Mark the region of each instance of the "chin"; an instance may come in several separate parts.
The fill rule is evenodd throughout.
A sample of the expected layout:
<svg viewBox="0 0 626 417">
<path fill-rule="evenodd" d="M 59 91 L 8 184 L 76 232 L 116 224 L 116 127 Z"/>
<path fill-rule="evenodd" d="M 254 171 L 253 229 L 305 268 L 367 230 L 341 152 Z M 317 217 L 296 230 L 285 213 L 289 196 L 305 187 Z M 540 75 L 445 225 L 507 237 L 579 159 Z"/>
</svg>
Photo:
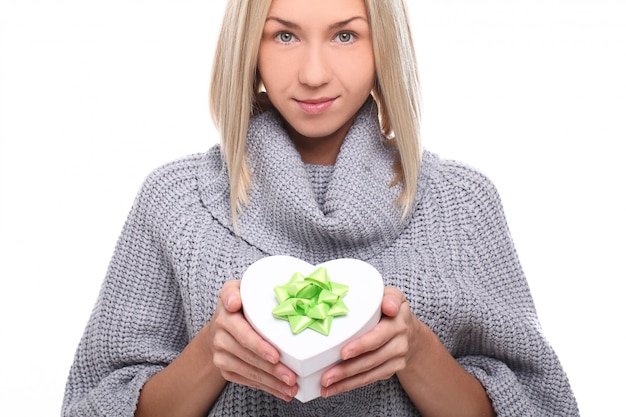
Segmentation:
<svg viewBox="0 0 626 417">
<path fill-rule="evenodd" d="M 316 130 L 311 131 L 303 130 L 295 130 L 299 133 L 298 134 L 305 138 L 310 139 L 322 139 L 327 138 L 333 135 L 337 130 L 322 131 Z"/>
</svg>

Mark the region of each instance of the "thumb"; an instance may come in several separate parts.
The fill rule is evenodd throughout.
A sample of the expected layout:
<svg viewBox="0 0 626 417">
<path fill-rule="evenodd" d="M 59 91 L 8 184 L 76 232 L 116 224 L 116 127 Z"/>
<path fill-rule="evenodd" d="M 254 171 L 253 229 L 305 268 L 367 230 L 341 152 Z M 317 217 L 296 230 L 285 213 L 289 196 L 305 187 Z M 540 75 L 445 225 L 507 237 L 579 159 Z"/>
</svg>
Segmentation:
<svg viewBox="0 0 626 417">
<path fill-rule="evenodd" d="M 381 306 L 382 313 L 387 316 L 391 317 L 395 317 L 400 311 L 400 307 L 403 302 L 406 302 L 406 298 L 401 291 L 394 287 L 386 287 L 384 291 L 383 298 Z"/>
<path fill-rule="evenodd" d="M 220 298 L 226 310 L 231 313 L 234 313 L 242 309 L 242 305 L 240 293 L 240 280 L 232 280 L 226 282 L 222 288 L 220 294 Z"/>
</svg>

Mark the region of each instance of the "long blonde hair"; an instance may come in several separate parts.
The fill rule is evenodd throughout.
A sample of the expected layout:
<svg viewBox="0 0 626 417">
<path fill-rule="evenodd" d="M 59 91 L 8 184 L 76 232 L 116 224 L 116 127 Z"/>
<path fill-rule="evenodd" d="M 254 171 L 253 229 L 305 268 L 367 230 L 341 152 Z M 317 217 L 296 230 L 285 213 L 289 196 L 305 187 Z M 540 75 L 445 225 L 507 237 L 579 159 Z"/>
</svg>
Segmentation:
<svg viewBox="0 0 626 417">
<path fill-rule="evenodd" d="M 259 90 L 260 82 L 257 71 L 258 51 L 266 19 L 272 0 L 229 0 L 225 13 L 214 59 L 210 93 L 210 106 L 212 117 L 221 136 L 221 146 L 226 159 L 230 184 L 231 214 L 235 228 L 237 216 L 248 202 L 247 192 L 251 184 L 251 176 L 246 160 L 246 137 L 250 117 L 266 108 L 268 99 Z M 415 196 L 421 159 L 420 124 L 420 94 L 416 60 L 405 0 L 365 0 L 372 37 L 377 76 L 372 94 L 378 103 L 381 131 L 397 149 L 396 179 L 403 187 L 398 202 L 404 217 L 409 213 Z"/>
</svg>

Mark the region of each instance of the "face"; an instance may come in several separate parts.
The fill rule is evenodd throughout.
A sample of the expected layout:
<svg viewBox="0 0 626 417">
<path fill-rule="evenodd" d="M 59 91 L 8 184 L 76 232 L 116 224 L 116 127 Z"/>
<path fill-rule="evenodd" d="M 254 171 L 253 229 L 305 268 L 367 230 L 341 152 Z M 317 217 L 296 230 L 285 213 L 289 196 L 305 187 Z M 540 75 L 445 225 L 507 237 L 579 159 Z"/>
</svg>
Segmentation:
<svg viewBox="0 0 626 417">
<path fill-rule="evenodd" d="M 288 132 L 305 160 L 305 153 L 312 157 L 325 155 L 333 161 L 354 119 L 356 113 L 371 93 L 375 77 L 375 64 L 369 25 L 364 0 L 272 0 L 264 28 L 258 56 L 258 69 L 269 99 L 286 121 Z"/>
</svg>

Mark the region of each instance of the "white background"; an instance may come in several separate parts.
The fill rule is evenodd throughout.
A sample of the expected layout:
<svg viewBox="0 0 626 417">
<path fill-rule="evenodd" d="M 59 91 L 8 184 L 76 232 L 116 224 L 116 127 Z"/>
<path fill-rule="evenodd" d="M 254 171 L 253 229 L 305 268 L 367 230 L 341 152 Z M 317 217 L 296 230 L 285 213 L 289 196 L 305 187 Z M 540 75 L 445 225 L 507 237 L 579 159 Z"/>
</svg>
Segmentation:
<svg viewBox="0 0 626 417">
<path fill-rule="evenodd" d="M 158 165 L 187 154 L 204 151 L 217 140 L 208 112 L 208 88 L 213 48 L 225 0 L 119 0 L 0 0 L 0 317 L 1 323 L 0 414 L 13 416 L 58 415 L 67 373 L 121 228 L 143 178 Z M 584 416 L 623 415 L 624 332 L 623 282 L 625 274 L 624 141 L 626 137 L 626 15 L 622 0 L 423 0 L 410 2 L 423 90 L 423 134 L 425 146 L 444 157 L 462 160 L 484 171 L 499 188 L 516 245 L 533 292 L 543 327 L 566 368 Z"/>
</svg>

